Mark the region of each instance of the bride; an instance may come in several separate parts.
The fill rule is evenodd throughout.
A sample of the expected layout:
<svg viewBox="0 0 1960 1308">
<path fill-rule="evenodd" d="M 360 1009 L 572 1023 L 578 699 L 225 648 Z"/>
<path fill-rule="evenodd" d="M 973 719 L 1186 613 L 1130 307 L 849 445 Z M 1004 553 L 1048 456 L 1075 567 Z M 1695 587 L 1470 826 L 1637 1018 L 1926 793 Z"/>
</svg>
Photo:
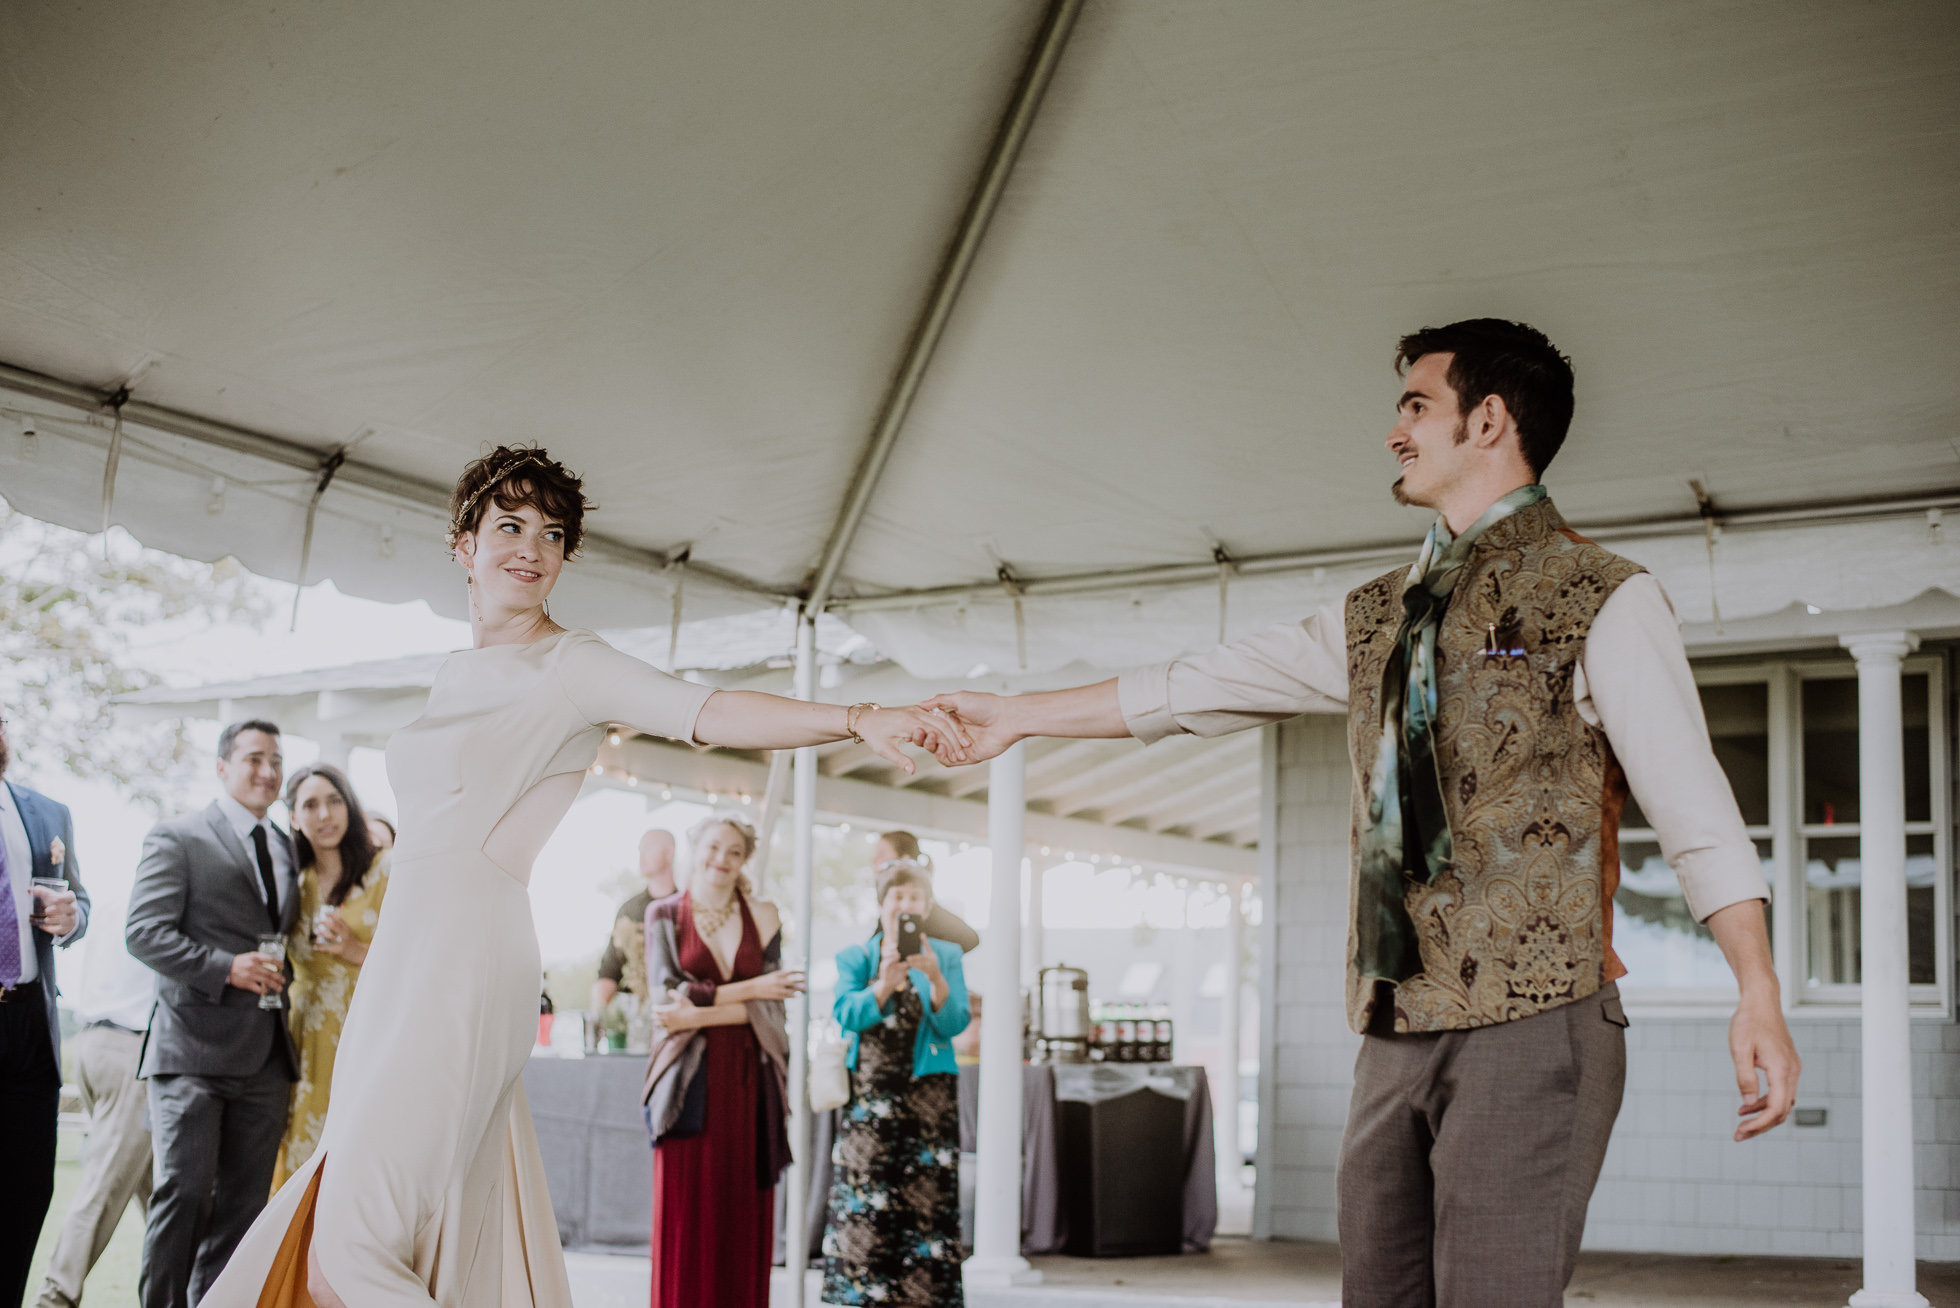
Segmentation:
<svg viewBox="0 0 1960 1308">
<path fill-rule="evenodd" d="M 854 738 L 911 772 L 902 743 L 922 744 L 951 761 L 964 755 L 957 724 L 921 709 L 831 705 L 690 684 L 613 649 L 591 632 L 557 626 L 545 604 L 566 560 L 578 552 L 585 502 L 581 481 L 541 450 L 501 447 L 466 468 L 451 498 L 450 545 L 468 577 L 474 647 L 451 655 L 437 674 L 424 715 L 391 738 L 386 765 L 403 816 L 389 898 L 344 1025 L 323 1134 L 313 1157 L 275 1195 L 202 1301 L 205 1307 L 382 1308 L 571 1308 L 570 1290 L 520 1074 L 533 1046 L 540 963 L 526 887 L 534 858 L 572 803 L 612 723 L 687 742 L 750 749 L 792 748 Z"/>
</svg>

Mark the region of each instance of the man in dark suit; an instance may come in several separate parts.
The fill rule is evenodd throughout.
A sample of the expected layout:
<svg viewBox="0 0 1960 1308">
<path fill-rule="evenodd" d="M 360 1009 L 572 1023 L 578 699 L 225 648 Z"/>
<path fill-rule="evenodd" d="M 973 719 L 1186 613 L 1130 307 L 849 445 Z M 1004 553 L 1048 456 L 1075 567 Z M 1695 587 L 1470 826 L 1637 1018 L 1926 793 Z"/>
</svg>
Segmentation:
<svg viewBox="0 0 1960 1308">
<path fill-rule="evenodd" d="M 200 813 L 162 822 L 147 837 L 133 886 L 125 933 L 129 953 L 158 973 L 158 998 L 140 1064 L 146 1078 L 155 1167 L 139 1293 L 143 1308 L 187 1308 L 201 1298 L 267 1200 L 299 1059 L 282 1011 L 262 1009 L 258 997 L 285 988 L 284 963 L 257 950 L 258 936 L 291 930 L 299 908 L 292 840 L 265 817 L 280 791 L 283 770 L 278 727 L 256 720 L 232 724 L 221 735 L 217 773 L 224 793 Z"/>
<path fill-rule="evenodd" d="M 89 904 L 76 867 L 72 817 L 67 807 L 21 785 L 0 782 L 0 1305 L 18 1304 L 24 1295 L 30 1262 L 53 1192 L 58 1105 L 61 1082 L 55 975 L 55 945 L 69 946 L 85 933 Z M 9 760 L 3 722 L 0 718 L 0 779 Z M 32 884 L 33 880 L 67 880 L 66 892 Z"/>
</svg>

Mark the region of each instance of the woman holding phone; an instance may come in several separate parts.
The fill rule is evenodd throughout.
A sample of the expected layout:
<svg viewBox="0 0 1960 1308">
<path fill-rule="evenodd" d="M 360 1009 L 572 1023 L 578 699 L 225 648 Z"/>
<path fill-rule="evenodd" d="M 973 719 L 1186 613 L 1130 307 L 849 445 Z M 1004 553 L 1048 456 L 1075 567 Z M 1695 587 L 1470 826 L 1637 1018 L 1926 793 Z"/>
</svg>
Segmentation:
<svg viewBox="0 0 1960 1308">
<path fill-rule="evenodd" d="M 969 1023 L 969 1004 L 959 946 L 925 936 L 920 926 L 932 908 L 931 879 L 912 859 L 898 859 L 879 868 L 879 926 L 869 941 L 840 951 L 834 1015 L 846 1033 L 852 1095 L 841 1112 L 833 1155 L 834 1172 L 825 1242 L 824 1303 L 877 1304 L 893 1308 L 923 1308 L 962 1304 L 958 1183 L 958 1079 L 952 1041 Z"/>
</svg>

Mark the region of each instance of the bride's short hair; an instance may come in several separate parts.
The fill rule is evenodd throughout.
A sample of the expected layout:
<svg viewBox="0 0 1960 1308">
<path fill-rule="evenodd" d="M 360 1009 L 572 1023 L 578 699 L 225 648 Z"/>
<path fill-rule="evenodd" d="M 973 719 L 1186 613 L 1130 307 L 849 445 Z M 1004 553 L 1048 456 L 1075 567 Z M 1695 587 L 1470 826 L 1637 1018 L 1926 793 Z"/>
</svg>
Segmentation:
<svg viewBox="0 0 1960 1308">
<path fill-rule="evenodd" d="M 559 524 L 565 532 L 564 553 L 568 559 L 576 554 L 582 541 L 582 517 L 587 510 L 597 507 L 583 497 L 582 480 L 540 448 L 502 445 L 466 466 L 453 489 L 447 542 L 452 550 L 459 538 L 475 531 L 492 504 L 509 511 L 528 505 L 549 521 Z"/>
</svg>

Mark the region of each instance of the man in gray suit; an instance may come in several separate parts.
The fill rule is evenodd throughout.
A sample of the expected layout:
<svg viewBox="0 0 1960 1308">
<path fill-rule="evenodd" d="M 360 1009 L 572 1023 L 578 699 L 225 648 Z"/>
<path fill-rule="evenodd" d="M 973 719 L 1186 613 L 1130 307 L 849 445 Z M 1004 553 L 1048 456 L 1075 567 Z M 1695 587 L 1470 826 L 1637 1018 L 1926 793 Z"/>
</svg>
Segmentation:
<svg viewBox="0 0 1960 1308">
<path fill-rule="evenodd" d="M 154 1151 L 153 1187 L 139 1293 L 143 1308 L 187 1308 L 202 1297 L 266 1202 L 299 1062 L 282 1010 L 261 1009 L 258 996 L 285 988 L 284 964 L 256 950 L 259 935 L 289 931 L 298 913 L 298 891 L 291 839 L 265 817 L 283 782 L 279 730 L 269 722 L 234 723 L 221 734 L 217 772 L 224 794 L 200 813 L 159 823 L 147 837 L 132 890 L 125 935 L 129 953 L 158 973 L 158 997 L 142 1057 Z"/>
</svg>

